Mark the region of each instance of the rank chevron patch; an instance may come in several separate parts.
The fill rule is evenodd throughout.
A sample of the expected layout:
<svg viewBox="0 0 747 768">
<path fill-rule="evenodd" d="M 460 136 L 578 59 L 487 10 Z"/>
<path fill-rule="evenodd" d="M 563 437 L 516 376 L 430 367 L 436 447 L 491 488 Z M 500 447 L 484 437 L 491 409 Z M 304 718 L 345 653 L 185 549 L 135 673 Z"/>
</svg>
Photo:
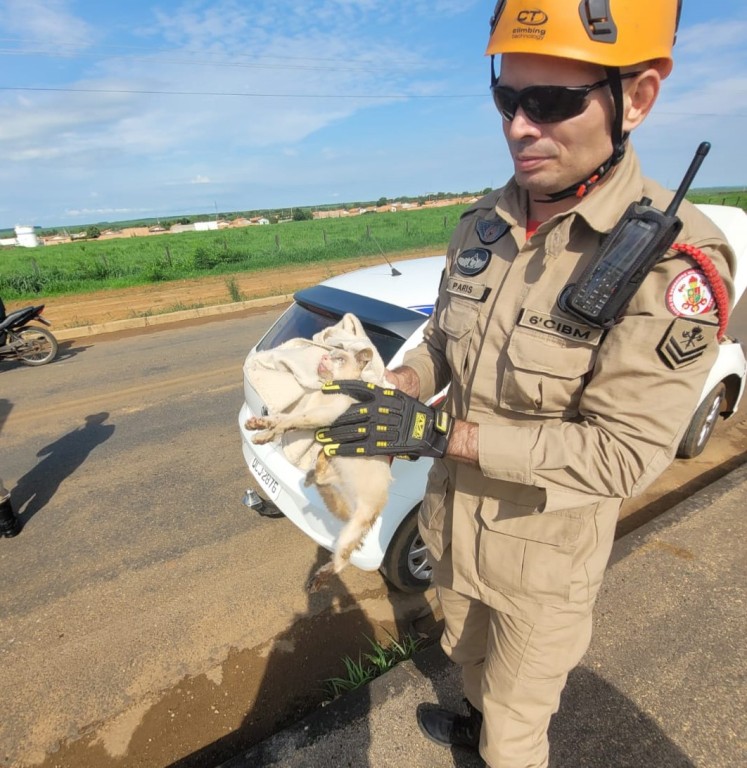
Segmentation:
<svg viewBox="0 0 747 768">
<path fill-rule="evenodd" d="M 660 357 L 667 366 L 672 369 L 682 368 L 692 364 L 702 356 L 710 343 L 715 340 L 718 328 L 715 324 L 699 322 L 685 318 L 678 318 L 671 324 L 658 346 L 657 351 Z"/>
</svg>

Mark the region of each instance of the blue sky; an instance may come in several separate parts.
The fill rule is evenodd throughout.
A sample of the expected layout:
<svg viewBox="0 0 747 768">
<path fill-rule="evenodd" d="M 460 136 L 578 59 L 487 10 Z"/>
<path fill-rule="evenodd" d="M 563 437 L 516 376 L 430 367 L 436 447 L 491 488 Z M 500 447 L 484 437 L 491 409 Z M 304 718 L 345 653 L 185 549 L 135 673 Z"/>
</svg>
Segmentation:
<svg viewBox="0 0 747 768">
<path fill-rule="evenodd" d="M 483 56 L 494 0 L 160 0 L 0 0 L 0 227 L 24 224 L 55 226 L 194 213 L 303 206 L 500 186 L 512 172 L 498 118 L 488 91 L 488 60 Z M 695 187 L 747 185 L 745 138 L 747 131 L 747 6 L 742 0 L 685 0 L 673 75 L 667 80 L 655 113 L 634 136 L 646 173 L 669 187 L 676 186 L 700 140 L 714 145 L 697 178 Z"/>
</svg>

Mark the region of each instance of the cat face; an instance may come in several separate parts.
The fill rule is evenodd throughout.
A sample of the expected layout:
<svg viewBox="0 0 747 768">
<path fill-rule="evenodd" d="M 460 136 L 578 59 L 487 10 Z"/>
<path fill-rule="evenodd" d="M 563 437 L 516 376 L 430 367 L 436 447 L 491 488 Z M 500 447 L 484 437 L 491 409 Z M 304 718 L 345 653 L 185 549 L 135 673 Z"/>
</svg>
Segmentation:
<svg viewBox="0 0 747 768">
<path fill-rule="evenodd" d="M 359 379 L 363 369 L 372 358 L 372 351 L 368 348 L 355 353 L 340 349 L 322 355 L 317 370 L 321 382 L 328 382 L 333 380 L 352 379 Z"/>
</svg>

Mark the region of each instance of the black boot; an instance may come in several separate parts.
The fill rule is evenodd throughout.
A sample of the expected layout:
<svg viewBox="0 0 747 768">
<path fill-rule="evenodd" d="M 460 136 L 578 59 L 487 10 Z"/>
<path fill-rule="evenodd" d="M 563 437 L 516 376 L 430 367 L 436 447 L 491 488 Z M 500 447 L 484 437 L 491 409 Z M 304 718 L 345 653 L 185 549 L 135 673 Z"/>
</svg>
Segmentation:
<svg viewBox="0 0 747 768">
<path fill-rule="evenodd" d="M 20 522 L 13 512 L 10 496 L 0 500 L 0 536 L 9 538 L 15 536 L 20 532 L 21 528 Z"/>
<path fill-rule="evenodd" d="M 421 732 L 432 741 L 443 746 L 459 746 L 477 751 L 479 746 L 480 734 L 483 718 L 482 713 L 473 706 L 465 699 L 469 711 L 469 715 L 463 715 L 441 708 L 425 705 L 419 705 L 417 712 L 417 719 Z"/>
</svg>

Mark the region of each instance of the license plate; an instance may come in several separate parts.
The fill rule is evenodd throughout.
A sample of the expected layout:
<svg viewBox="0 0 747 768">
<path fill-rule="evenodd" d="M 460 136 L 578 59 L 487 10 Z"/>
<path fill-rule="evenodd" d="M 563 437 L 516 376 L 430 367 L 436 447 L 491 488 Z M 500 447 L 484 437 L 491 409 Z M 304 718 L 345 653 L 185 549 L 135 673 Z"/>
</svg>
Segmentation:
<svg viewBox="0 0 747 768">
<path fill-rule="evenodd" d="M 250 464 L 250 469 L 253 475 L 272 501 L 276 501 L 280 492 L 280 488 L 279 483 L 270 472 L 265 469 L 262 463 L 253 457 Z"/>
</svg>

